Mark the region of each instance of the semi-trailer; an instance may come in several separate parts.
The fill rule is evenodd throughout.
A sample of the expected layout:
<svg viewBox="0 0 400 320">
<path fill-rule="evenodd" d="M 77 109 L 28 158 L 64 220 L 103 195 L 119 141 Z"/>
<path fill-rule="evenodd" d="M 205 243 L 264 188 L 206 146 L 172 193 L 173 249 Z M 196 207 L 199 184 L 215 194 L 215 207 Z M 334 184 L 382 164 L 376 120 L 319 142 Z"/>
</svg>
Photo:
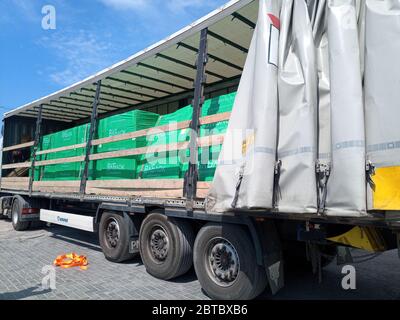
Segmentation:
<svg viewBox="0 0 400 320">
<path fill-rule="evenodd" d="M 400 131 L 397 124 L 399 109 L 400 2 L 396 0 L 339 1 L 271 0 L 234 0 L 164 40 L 80 82 L 6 113 L 3 122 L 0 217 L 10 219 L 16 231 L 25 231 L 37 220 L 98 233 L 100 244 L 106 259 L 118 263 L 140 255 L 147 271 L 159 279 L 170 280 L 184 274 L 193 266 L 204 291 L 214 299 L 252 299 L 269 287 L 274 294 L 283 287 L 286 267 L 309 268 L 320 275 L 323 267 L 335 259 L 343 263 L 351 261 L 350 247 L 379 252 L 400 247 Z"/>
</svg>

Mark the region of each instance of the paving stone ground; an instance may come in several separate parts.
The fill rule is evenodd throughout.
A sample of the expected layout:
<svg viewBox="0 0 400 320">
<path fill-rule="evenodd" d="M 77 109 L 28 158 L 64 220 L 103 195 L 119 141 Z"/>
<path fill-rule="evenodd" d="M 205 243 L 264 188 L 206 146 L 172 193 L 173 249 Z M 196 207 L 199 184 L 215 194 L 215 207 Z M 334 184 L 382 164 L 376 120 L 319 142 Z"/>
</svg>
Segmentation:
<svg viewBox="0 0 400 320">
<path fill-rule="evenodd" d="M 98 244 L 97 237 L 93 234 L 77 230 L 55 226 L 50 228 L 21 232 L 15 232 L 9 222 L 0 221 L 0 299 L 122 299 L 208 299 L 204 295 L 193 271 L 171 282 L 159 280 L 148 274 L 139 258 L 120 264 L 111 263 L 105 259 Z M 51 264 L 57 255 L 73 252 L 87 256 L 89 263 L 88 270 L 81 270 L 79 268 L 65 269 L 56 268 L 56 290 L 42 290 L 42 268 Z"/>
<path fill-rule="evenodd" d="M 179 300 L 208 299 L 202 290 L 193 270 L 172 281 L 161 281 L 148 274 L 139 258 L 120 264 L 111 263 L 105 259 L 101 251 L 95 234 L 58 226 L 21 232 L 14 231 L 9 221 L 0 220 L 0 299 L 82 299 L 91 300 L 114 299 L 146 299 L 157 300 L 164 299 Z M 310 273 L 299 273 L 293 272 L 286 274 L 286 286 L 276 296 L 272 296 L 267 289 L 259 299 L 400 299 L 400 262 L 396 250 L 385 253 L 372 260 L 354 265 L 357 272 L 357 290 L 344 291 L 341 286 L 342 277 L 341 268 L 334 263 L 327 267 L 323 275 L 323 281 L 320 285 L 317 278 Z M 43 267 L 51 265 L 57 255 L 74 252 L 88 256 L 89 266 L 87 270 L 73 269 L 56 269 L 56 290 L 42 290 Z M 355 252 L 356 255 L 362 255 L 366 253 Z"/>
</svg>

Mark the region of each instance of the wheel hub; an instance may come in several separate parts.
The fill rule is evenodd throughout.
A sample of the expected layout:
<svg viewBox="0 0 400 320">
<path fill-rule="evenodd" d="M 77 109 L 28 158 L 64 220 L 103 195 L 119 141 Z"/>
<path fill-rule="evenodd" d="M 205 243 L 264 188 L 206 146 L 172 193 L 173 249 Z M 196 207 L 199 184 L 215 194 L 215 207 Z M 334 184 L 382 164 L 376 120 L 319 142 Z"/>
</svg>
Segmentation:
<svg viewBox="0 0 400 320">
<path fill-rule="evenodd" d="M 169 246 L 169 240 L 165 230 L 164 230 L 160 228 L 156 228 L 152 233 L 150 239 L 150 246 L 152 254 L 154 258 L 160 261 L 164 261 L 166 258 L 168 254 Z"/>
<path fill-rule="evenodd" d="M 112 219 L 111 219 L 109 223 L 107 224 L 106 233 L 106 238 L 109 245 L 113 248 L 115 248 L 117 245 L 120 237 L 120 233 L 119 226 L 116 220 Z"/>
<path fill-rule="evenodd" d="M 210 270 L 212 274 L 212 278 L 220 285 L 229 285 L 233 283 L 236 279 L 238 275 L 240 266 L 239 261 L 238 255 L 233 245 L 229 242 L 223 239 L 218 239 L 211 242 L 209 246 L 208 255 Z"/>
</svg>

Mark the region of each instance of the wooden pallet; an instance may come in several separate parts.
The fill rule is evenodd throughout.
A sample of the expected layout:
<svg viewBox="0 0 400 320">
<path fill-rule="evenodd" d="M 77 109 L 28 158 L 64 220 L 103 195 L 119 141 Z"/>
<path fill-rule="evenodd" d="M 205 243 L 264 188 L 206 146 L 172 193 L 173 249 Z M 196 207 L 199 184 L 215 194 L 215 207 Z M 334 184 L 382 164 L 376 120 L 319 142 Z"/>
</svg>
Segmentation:
<svg viewBox="0 0 400 320">
<path fill-rule="evenodd" d="M 183 179 L 158 179 L 154 180 L 140 179 L 133 179 L 131 180 L 91 180 L 87 182 L 86 194 L 91 195 L 116 196 L 132 197 L 135 196 L 152 197 L 167 198 L 183 198 Z M 55 193 L 79 193 L 80 181 L 33 181 L 32 191 L 36 192 Z M 1 189 L 6 190 L 29 191 L 29 178 L 23 177 L 6 177 L 1 180 Z M 206 182 L 198 182 L 198 190 L 197 195 L 200 199 L 205 197 L 210 187 L 210 183 Z"/>
</svg>

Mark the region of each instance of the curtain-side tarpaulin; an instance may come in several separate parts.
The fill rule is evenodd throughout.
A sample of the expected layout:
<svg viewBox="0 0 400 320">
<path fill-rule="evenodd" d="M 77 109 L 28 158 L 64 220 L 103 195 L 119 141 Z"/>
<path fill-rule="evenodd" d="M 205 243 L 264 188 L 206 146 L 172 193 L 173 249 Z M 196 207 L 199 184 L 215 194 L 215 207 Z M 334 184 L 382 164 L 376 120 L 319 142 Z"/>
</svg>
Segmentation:
<svg viewBox="0 0 400 320">
<path fill-rule="evenodd" d="M 400 0 L 373 1 L 369 0 L 366 2 L 365 25 L 365 101 L 366 123 L 367 159 L 375 169 L 375 174 L 371 177 L 373 181 L 373 188 L 369 188 L 368 209 L 389 210 L 400 210 L 400 83 Z"/>
<path fill-rule="evenodd" d="M 279 21 L 280 1 L 274 0 L 260 0 L 258 19 L 233 108 L 211 189 L 207 198 L 206 207 L 209 212 L 224 212 L 236 208 L 272 208 L 274 172 L 276 157 L 278 100 L 277 99 L 278 46 L 280 26 Z"/>
<path fill-rule="evenodd" d="M 206 201 L 208 212 L 220 213 L 240 209 L 261 209 L 292 213 L 311 213 L 336 216 L 359 217 L 367 215 L 367 210 L 400 210 L 400 100 L 400 0 L 260 0 L 258 22 L 252 40 L 214 180 Z"/>
<path fill-rule="evenodd" d="M 281 11 L 281 24 L 282 28 L 279 45 L 279 72 L 278 81 L 279 103 L 279 119 L 278 158 L 281 164 L 279 175 L 279 197 L 277 203 L 277 210 L 283 212 L 300 212 L 317 213 L 317 201 L 315 169 L 317 154 L 317 117 L 318 95 L 318 75 L 317 60 L 312 27 L 307 5 L 305 1 L 289 0 L 284 0 Z"/>
<path fill-rule="evenodd" d="M 330 215 L 352 216 L 357 214 L 362 215 L 366 214 L 366 173 L 364 112 L 363 101 L 359 35 L 357 23 L 356 1 L 350 0 L 330 0 L 327 9 L 327 30 L 329 46 L 329 56 L 331 92 L 331 119 L 332 167 L 330 176 L 327 186 L 326 213 Z"/>
</svg>

